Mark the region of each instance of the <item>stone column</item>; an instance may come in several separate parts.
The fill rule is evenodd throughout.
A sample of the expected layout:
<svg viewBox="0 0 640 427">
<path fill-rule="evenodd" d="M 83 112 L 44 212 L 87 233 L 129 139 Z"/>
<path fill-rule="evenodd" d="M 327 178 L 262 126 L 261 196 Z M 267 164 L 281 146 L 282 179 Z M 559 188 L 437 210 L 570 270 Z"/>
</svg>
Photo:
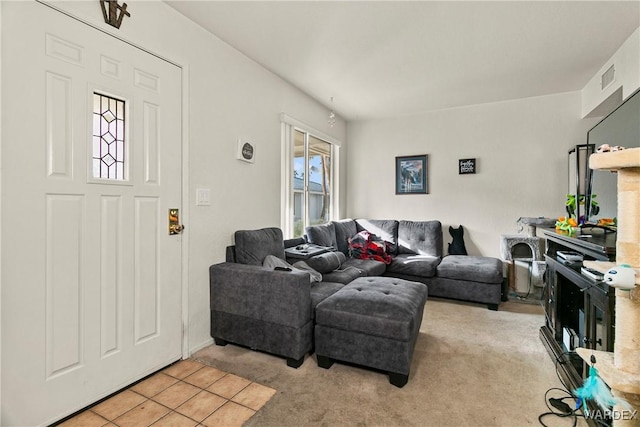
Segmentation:
<svg viewBox="0 0 640 427">
<path fill-rule="evenodd" d="M 614 426 L 640 426 L 640 286 L 630 291 L 616 289 L 615 298 L 615 336 L 612 371 L 607 368 L 603 370 L 608 374 L 601 377 L 611 388 L 615 396 L 624 397 L 638 413 L 634 419 L 614 419 Z M 616 152 L 595 154 L 590 157 L 590 168 L 595 169 L 604 169 L 618 171 L 618 195 L 617 218 L 618 224 L 616 246 L 616 264 L 627 264 L 636 269 L 640 268 L 640 147 Z M 640 278 L 636 273 L 636 285 Z M 597 360 L 596 367 L 600 366 L 600 359 Z M 624 409 L 616 405 L 615 410 Z"/>
</svg>

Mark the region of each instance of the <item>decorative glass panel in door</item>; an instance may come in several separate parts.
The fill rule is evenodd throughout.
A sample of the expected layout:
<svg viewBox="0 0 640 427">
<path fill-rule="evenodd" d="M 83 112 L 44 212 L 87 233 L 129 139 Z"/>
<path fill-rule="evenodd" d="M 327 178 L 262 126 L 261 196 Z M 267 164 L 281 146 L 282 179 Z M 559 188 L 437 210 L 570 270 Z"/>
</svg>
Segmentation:
<svg viewBox="0 0 640 427">
<path fill-rule="evenodd" d="M 93 169 L 93 178 L 112 180 L 126 180 L 126 163 L 127 159 L 126 152 L 127 148 L 125 138 L 125 101 L 98 93 L 93 93 L 93 147 L 92 151 Z"/>
</svg>

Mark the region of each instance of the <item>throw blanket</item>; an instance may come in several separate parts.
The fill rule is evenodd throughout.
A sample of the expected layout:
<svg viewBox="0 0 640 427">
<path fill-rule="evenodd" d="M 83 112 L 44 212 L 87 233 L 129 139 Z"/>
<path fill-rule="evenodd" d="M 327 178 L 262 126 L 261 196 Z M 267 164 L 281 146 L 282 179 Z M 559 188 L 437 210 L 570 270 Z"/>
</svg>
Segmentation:
<svg viewBox="0 0 640 427">
<path fill-rule="evenodd" d="M 291 270 L 295 270 L 305 272 L 310 274 L 310 282 L 322 282 L 322 275 L 318 272 L 312 268 L 307 265 L 304 261 L 298 261 L 292 265 L 281 259 L 273 255 L 267 255 L 263 261 L 263 266 L 271 269 L 275 269 L 275 267 L 290 268 Z"/>
<path fill-rule="evenodd" d="M 386 264 L 390 264 L 392 260 L 391 256 L 387 252 L 387 243 L 378 237 L 366 231 L 361 231 L 354 236 L 348 239 L 350 257 L 360 259 L 370 259 L 382 262 Z"/>
</svg>

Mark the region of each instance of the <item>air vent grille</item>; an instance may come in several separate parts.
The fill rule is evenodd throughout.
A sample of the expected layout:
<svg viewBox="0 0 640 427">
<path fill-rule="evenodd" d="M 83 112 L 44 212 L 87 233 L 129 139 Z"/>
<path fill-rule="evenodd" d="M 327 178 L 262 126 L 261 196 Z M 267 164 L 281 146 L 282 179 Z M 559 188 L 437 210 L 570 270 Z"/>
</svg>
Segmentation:
<svg viewBox="0 0 640 427">
<path fill-rule="evenodd" d="M 614 81 L 615 77 L 615 64 L 613 64 L 602 74 L 601 79 L 601 89 L 603 90 L 607 87 Z"/>
</svg>

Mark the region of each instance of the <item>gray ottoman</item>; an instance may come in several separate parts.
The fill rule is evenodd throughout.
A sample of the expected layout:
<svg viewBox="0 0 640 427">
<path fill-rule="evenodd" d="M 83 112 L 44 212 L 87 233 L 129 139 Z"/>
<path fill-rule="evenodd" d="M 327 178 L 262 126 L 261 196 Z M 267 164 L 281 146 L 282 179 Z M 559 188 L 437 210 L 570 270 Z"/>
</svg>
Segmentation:
<svg viewBox="0 0 640 427">
<path fill-rule="evenodd" d="M 391 384 L 401 388 L 407 383 L 413 354 L 421 323 L 428 292 L 425 284 L 389 277 L 362 277 L 353 281 L 317 305 L 316 309 L 315 348 L 318 366 L 329 369 L 335 360 L 352 363 L 388 372 Z"/>
<path fill-rule="evenodd" d="M 486 303 L 489 309 L 497 310 L 502 298 L 503 268 L 502 261 L 496 258 L 479 256 L 448 255 L 444 257 L 437 267 L 437 275 L 430 284 L 431 295 L 435 297 L 443 293 L 449 298 L 453 298 L 481 303 Z"/>
</svg>

